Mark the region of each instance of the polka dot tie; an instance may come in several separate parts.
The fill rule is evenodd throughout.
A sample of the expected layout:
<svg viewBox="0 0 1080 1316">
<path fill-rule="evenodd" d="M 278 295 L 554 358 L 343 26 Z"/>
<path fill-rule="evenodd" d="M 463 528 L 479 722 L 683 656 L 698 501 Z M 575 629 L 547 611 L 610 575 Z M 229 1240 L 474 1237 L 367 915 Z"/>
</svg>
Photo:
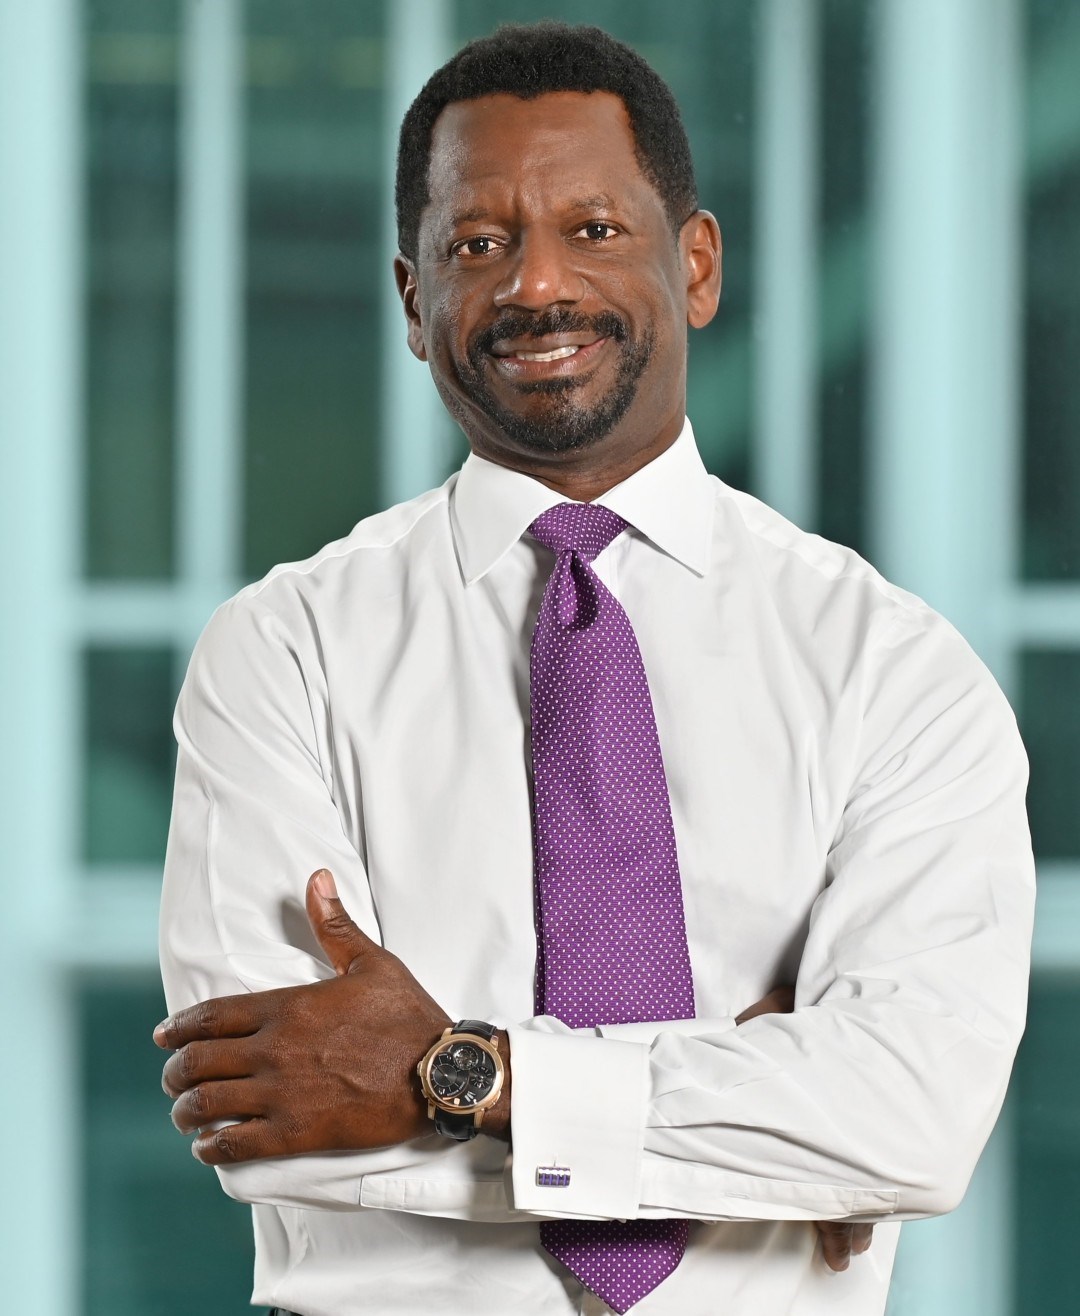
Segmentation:
<svg viewBox="0 0 1080 1316">
<path fill-rule="evenodd" d="M 621 517 L 599 505 L 566 503 L 546 511 L 528 528 L 534 537 L 559 555 L 541 603 L 532 644 L 531 693 L 535 865 L 538 942 L 536 1008 L 573 1027 L 695 1017 L 694 994 L 670 804 L 647 678 L 633 629 L 623 608 L 592 570 L 591 561 L 628 525 Z M 562 1221 L 541 1225 L 542 1245 L 616 1312 L 624 1313 L 675 1269 L 685 1250 L 689 1222 L 676 1220 Z"/>
</svg>

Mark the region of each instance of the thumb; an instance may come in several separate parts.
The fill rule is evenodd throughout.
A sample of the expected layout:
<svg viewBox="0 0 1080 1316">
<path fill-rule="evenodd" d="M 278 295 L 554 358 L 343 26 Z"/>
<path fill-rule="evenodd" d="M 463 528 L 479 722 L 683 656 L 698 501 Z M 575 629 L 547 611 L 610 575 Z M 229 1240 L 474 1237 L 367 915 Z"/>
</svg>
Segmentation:
<svg viewBox="0 0 1080 1316">
<path fill-rule="evenodd" d="M 306 906 L 310 925 L 339 977 L 358 967 L 358 959 L 377 946 L 353 921 L 339 898 L 333 876 L 328 869 L 319 869 L 309 878 L 306 893 Z"/>
</svg>

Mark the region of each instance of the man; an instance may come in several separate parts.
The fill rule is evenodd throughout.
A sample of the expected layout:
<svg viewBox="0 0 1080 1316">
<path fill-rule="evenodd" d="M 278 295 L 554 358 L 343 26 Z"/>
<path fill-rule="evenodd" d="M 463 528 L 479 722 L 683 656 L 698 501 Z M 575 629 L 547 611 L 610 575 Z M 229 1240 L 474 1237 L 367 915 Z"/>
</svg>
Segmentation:
<svg viewBox="0 0 1080 1316">
<path fill-rule="evenodd" d="M 218 611 L 198 647 L 178 708 L 179 767 L 163 905 L 163 971 L 173 1016 L 157 1029 L 175 1121 L 232 1195 L 255 1205 L 256 1300 L 308 1316 L 374 1312 L 858 1314 L 882 1312 L 900 1220 L 947 1211 L 959 1201 L 1002 1099 L 1023 1017 L 1033 878 L 1023 807 L 1026 768 L 1011 714 L 991 679 L 949 625 L 848 552 L 810 536 L 704 473 L 684 411 L 687 333 L 713 318 L 720 287 L 720 233 L 698 204 L 686 140 L 669 90 L 635 54 L 596 30 L 540 24 L 472 43 L 431 79 L 403 123 L 398 175 L 399 281 L 410 341 L 473 452 L 445 487 L 369 520 L 306 563 L 279 568 Z"/>
</svg>

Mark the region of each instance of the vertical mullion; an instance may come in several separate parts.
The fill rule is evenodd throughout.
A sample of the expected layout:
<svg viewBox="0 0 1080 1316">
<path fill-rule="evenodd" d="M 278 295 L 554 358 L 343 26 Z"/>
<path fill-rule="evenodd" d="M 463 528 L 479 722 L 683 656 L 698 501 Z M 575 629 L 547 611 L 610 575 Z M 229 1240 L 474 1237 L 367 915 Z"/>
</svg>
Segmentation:
<svg viewBox="0 0 1080 1316">
<path fill-rule="evenodd" d="M 955 622 L 1008 687 L 1011 683 L 1008 646 L 998 621 L 1016 559 L 1019 344 L 1021 41 L 1017 0 L 886 0 L 877 12 L 879 108 L 875 157 L 878 236 L 870 517 L 876 562 L 889 577 L 922 595 Z"/>
<path fill-rule="evenodd" d="M 5 561 L 3 641 L 0 645 L 0 681 L 5 691 L 0 762 L 6 902 L 0 925 L 0 979 L 7 1072 L 0 1109 L 6 1140 L 7 1191 L 2 1194 L 0 1234 L 4 1241 L 4 1303 L 18 1310 L 62 1316 L 78 1309 L 78 1114 L 70 1075 L 74 1049 L 71 990 L 65 962 L 74 949 L 65 917 L 70 913 L 77 837 L 77 766 L 80 756 L 76 655 L 65 628 L 65 607 L 79 586 L 79 458 L 81 241 L 81 17 L 75 0 L 24 0 L 0 6 L 0 288 L 0 553 Z"/>
<path fill-rule="evenodd" d="M 877 236 L 871 455 L 871 526 L 873 556 L 886 575 L 926 598 L 955 622 L 1008 688 L 1013 658 L 999 621 L 1015 560 L 1019 257 L 1020 169 L 1020 40 L 1018 0 L 884 0 L 876 12 L 877 100 L 875 193 Z M 1007 1117 L 992 1136 L 962 1207 L 946 1218 L 904 1226 L 891 1311 L 896 1316 L 1005 1316 L 1011 1305 L 1011 1137 Z"/>
<path fill-rule="evenodd" d="M 804 528 L 813 528 L 815 516 L 816 458 L 815 385 L 817 351 L 816 314 L 818 236 L 818 89 L 819 14 L 817 0 L 764 0 L 759 10 L 757 179 L 754 283 L 757 305 L 755 316 L 755 436 L 752 454 L 755 492 L 776 509 Z"/>
<path fill-rule="evenodd" d="M 226 596 L 234 586 L 238 570 L 242 505 L 241 452 L 241 383 L 243 331 L 243 183 L 242 128 L 243 33 L 241 0 L 186 1 L 183 11 L 180 116 L 180 257 L 177 379 L 179 568 L 183 587 L 193 596 L 210 603 Z"/>
<path fill-rule="evenodd" d="M 405 112 L 422 85 L 450 53 L 452 5 L 444 0 L 385 0 L 386 73 L 384 137 L 385 143 L 383 194 L 386 199 L 383 218 L 382 300 L 381 305 L 383 357 L 380 469 L 381 499 L 386 506 L 412 497 L 438 483 L 444 476 L 447 418 L 426 367 L 417 362 L 407 348 L 404 316 L 389 267 L 398 250 L 393 194 L 398 131 Z"/>
</svg>

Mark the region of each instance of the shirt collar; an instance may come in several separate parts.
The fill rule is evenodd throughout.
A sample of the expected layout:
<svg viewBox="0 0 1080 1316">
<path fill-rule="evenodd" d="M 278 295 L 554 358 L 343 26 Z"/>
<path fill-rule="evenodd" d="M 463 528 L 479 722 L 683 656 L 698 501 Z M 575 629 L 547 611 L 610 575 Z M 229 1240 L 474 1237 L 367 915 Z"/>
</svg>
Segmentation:
<svg viewBox="0 0 1080 1316">
<path fill-rule="evenodd" d="M 667 554 L 702 576 L 708 565 L 714 501 L 709 477 L 699 454 L 688 418 L 676 442 L 645 466 L 595 500 L 618 514 Z M 523 534 L 537 516 L 566 499 L 537 480 L 472 454 L 467 458 L 456 481 L 451 500 L 452 527 L 462 573 L 467 585 L 481 578 Z"/>
</svg>

